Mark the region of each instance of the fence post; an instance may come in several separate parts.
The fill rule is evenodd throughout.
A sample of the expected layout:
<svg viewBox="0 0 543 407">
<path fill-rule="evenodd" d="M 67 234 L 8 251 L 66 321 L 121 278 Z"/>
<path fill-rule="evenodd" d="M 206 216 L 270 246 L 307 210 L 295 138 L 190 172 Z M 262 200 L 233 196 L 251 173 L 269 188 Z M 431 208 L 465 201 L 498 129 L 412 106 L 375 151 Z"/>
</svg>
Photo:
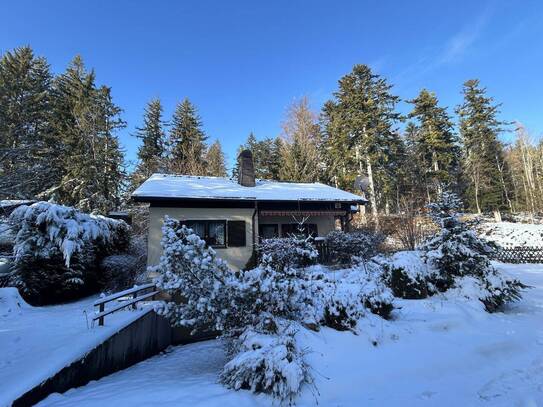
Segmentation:
<svg viewBox="0 0 543 407">
<path fill-rule="evenodd" d="M 105 312 L 104 311 L 105 304 L 103 303 L 99 305 L 99 313 Z M 99 326 L 103 326 L 104 324 L 104 316 L 101 316 L 99 319 Z"/>
</svg>

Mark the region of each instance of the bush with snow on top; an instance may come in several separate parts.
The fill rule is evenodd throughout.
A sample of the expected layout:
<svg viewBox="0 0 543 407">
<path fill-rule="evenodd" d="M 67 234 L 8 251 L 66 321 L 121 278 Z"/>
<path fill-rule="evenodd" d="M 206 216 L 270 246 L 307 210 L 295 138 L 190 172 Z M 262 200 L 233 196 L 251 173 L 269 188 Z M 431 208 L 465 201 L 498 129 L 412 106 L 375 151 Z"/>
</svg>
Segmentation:
<svg viewBox="0 0 543 407">
<path fill-rule="evenodd" d="M 478 279 L 482 290 L 479 298 L 488 312 L 495 312 L 508 302 L 521 299 L 521 290 L 526 287 L 517 280 L 509 279 L 499 273 L 492 265 L 489 258 L 494 252 L 494 247 L 483 241 L 461 221 L 457 212 L 462 204 L 455 194 L 444 192 L 438 202 L 429 205 L 430 215 L 440 228 L 438 233 L 421 246 L 421 250 L 426 263 L 437 272 L 433 283 L 441 292 L 456 286 L 463 277 L 469 276 Z"/>
<path fill-rule="evenodd" d="M 318 257 L 318 252 L 312 244 L 309 238 L 287 237 L 289 238 L 279 238 L 265 239 L 259 244 L 257 249 L 260 254 L 260 264 L 264 266 L 270 266 L 277 270 L 281 271 L 290 268 L 294 268 L 305 267 L 311 264 L 314 264 Z"/>
<path fill-rule="evenodd" d="M 367 259 L 375 255 L 378 247 L 384 240 L 384 236 L 380 234 L 360 231 L 355 232 L 331 231 L 325 237 L 331 259 L 338 264 L 352 264 L 357 257 Z"/>
<path fill-rule="evenodd" d="M 235 341 L 233 358 L 225 364 L 219 380 L 226 386 L 235 390 L 244 389 L 257 393 L 265 393 L 269 394 L 285 403 L 292 404 L 304 385 L 312 382 L 308 367 L 304 359 L 304 355 L 297 345 L 295 338 L 295 331 L 288 326 L 276 326 L 274 321 L 274 330 L 267 329 L 263 331 L 252 327 L 247 328 Z"/>
<path fill-rule="evenodd" d="M 24 205 L 19 207 L 11 214 L 9 219 L 16 234 L 13 250 L 14 258 L 14 282 L 29 301 L 40 304 L 58 302 L 76 298 L 96 288 L 99 280 L 98 271 L 99 261 L 105 256 L 125 249 L 128 243 L 128 226 L 125 222 L 94 215 L 88 215 L 70 207 L 44 202 L 38 202 L 28 206 Z"/>
</svg>

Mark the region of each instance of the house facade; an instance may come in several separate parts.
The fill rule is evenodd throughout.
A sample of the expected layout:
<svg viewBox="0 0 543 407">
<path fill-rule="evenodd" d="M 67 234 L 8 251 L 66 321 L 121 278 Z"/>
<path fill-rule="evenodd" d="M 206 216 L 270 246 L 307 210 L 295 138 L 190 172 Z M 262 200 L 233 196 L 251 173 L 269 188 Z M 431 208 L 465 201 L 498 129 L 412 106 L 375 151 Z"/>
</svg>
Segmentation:
<svg viewBox="0 0 543 407">
<path fill-rule="evenodd" d="M 236 269 L 243 269 L 253 255 L 254 248 L 261 239 L 302 234 L 317 237 L 336 229 L 348 229 L 354 210 L 367 201 L 363 197 L 319 183 L 301 183 L 281 182 L 254 179 L 251 161 L 244 161 L 241 155 L 239 181 L 228 178 L 178 175 L 154 174 L 132 194 L 133 201 L 149 203 L 148 265 L 158 265 L 162 250 L 160 246 L 162 222 L 166 215 L 183 222 L 215 249 L 218 255 Z"/>
</svg>

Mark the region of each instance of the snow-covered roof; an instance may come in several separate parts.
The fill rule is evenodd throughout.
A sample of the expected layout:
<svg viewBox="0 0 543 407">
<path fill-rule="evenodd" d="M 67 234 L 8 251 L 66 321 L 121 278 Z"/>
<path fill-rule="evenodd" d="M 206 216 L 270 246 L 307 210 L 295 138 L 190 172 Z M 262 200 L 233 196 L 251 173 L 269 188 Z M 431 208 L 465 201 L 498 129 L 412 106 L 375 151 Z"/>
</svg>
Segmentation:
<svg viewBox="0 0 543 407">
<path fill-rule="evenodd" d="M 157 199 L 161 198 L 172 199 L 213 199 L 275 201 L 333 201 L 356 202 L 362 203 L 367 201 L 362 197 L 321 183 L 305 183 L 283 182 L 257 179 L 255 187 L 244 187 L 231 178 L 178 175 L 154 174 L 132 193 L 132 197 L 140 201 L 145 201 L 152 198 Z"/>
</svg>

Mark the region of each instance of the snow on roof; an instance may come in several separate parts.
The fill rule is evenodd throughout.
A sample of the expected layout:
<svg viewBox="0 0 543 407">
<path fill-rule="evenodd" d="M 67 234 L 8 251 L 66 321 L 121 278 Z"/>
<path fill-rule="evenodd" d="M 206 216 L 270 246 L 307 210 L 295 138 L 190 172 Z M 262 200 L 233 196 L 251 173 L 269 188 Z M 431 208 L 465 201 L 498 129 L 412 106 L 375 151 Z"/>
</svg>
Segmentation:
<svg viewBox="0 0 543 407">
<path fill-rule="evenodd" d="M 256 179 L 256 187 L 246 187 L 239 184 L 233 179 L 221 177 L 214 177 L 179 175 L 154 174 L 132 193 L 132 197 L 140 201 L 145 201 L 152 198 L 209 199 L 226 199 L 270 201 L 274 200 L 283 201 L 328 201 L 365 202 L 366 200 L 360 196 L 329 186 L 319 183 L 305 183 L 283 182 Z"/>
</svg>

